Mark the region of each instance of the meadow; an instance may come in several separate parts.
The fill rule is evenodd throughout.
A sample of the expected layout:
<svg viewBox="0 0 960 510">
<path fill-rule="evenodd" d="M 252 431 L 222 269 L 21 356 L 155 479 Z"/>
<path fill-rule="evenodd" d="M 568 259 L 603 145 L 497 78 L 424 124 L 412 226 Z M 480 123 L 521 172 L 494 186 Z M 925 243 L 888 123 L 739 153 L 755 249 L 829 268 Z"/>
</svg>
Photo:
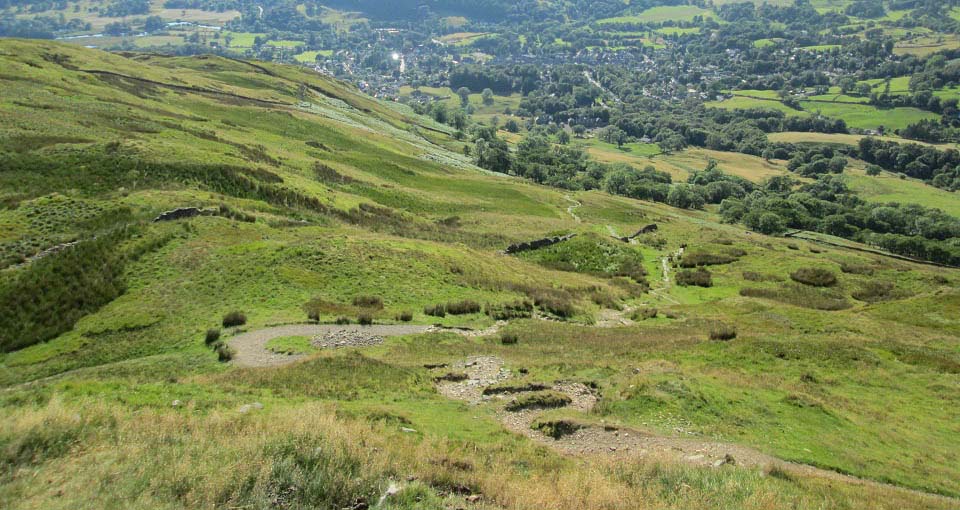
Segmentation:
<svg viewBox="0 0 960 510">
<path fill-rule="evenodd" d="M 568 192 L 478 170 L 449 130 L 404 108 L 365 97 L 350 85 L 296 67 L 207 57 L 109 54 L 51 42 L 0 41 L 0 222 L 1 246 L 26 257 L 74 239 L 81 246 L 21 264 L 11 256 L 0 270 L 0 303 L 17 305 L 3 320 L 35 333 L 27 346 L 0 343 L 0 505 L 4 508 L 354 508 L 379 504 L 381 508 L 651 508 L 955 508 L 960 493 L 956 423 L 960 420 L 959 271 L 895 259 L 850 242 L 843 248 L 809 240 L 762 236 L 722 222 L 712 210 L 691 211 L 594 192 Z M 592 411 L 554 410 L 554 416 L 647 437 L 738 445 L 797 465 L 701 467 L 665 448 L 649 455 L 563 453 L 504 426 L 504 400 L 491 398 L 472 405 L 440 394 L 435 379 L 469 356 L 494 356 L 519 382 L 584 384 L 599 399 Z M 358 322 L 363 315 L 378 325 L 439 325 L 428 333 L 387 338 L 378 345 L 317 351 L 307 336 L 275 338 L 266 349 L 305 356 L 281 367 L 239 368 L 208 345 L 211 329 L 227 347 L 236 335 L 282 324 Z M 670 170 L 676 180 L 716 159 L 723 170 L 758 182 L 786 171 L 780 162 L 697 149 L 665 155 L 644 144 L 626 151 L 587 139 L 589 152 Z M 515 256 L 502 253 L 508 244 L 568 233 L 579 235 L 567 244 Z M 933 197 L 885 175 L 867 197 L 901 193 L 926 201 Z M 205 213 L 175 222 L 152 222 L 159 213 L 179 207 L 198 207 Z M 480 115 L 497 115 L 520 99 L 499 97 L 488 110 L 473 96 Z M 85 287 L 110 290 L 80 304 L 67 290 Z M 34 288 L 49 306 L 31 307 L 16 291 Z M 612 239 L 651 224 L 659 226 L 630 244 Z M 684 272 L 710 275 L 690 286 Z M 850 185 L 865 186 L 854 168 Z M 436 314 L 438 303 L 458 313 Z"/>
</svg>

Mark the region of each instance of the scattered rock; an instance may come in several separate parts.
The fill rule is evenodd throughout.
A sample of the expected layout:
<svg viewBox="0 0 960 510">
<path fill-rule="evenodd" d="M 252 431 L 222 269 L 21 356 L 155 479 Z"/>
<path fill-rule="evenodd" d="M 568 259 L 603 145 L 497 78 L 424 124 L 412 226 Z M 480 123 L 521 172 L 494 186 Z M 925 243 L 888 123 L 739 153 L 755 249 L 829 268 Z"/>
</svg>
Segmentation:
<svg viewBox="0 0 960 510">
<path fill-rule="evenodd" d="M 401 427 L 400 430 L 405 433 L 415 433 L 418 432 L 414 429 L 405 427 Z"/>
<path fill-rule="evenodd" d="M 466 501 L 470 503 L 474 503 L 478 502 L 482 499 L 482 495 L 477 494 L 473 494 L 466 497 Z"/>
<path fill-rule="evenodd" d="M 177 408 L 182 406 L 183 404 L 181 400 L 174 400 L 171 404 L 172 407 Z"/>
<path fill-rule="evenodd" d="M 328 332 L 314 338 L 312 344 L 319 348 L 367 347 L 382 344 L 384 340 L 382 336 L 375 335 L 356 330 L 342 330 Z"/>
</svg>

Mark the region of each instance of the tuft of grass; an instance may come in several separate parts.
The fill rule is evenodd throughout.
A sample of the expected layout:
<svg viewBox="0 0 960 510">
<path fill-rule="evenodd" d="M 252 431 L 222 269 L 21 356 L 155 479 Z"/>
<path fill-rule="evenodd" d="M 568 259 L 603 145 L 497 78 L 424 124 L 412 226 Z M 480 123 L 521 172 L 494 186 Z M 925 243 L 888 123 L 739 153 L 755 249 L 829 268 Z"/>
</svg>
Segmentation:
<svg viewBox="0 0 960 510">
<path fill-rule="evenodd" d="M 460 301 L 447 303 L 445 306 L 446 312 L 452 315 L 465 315 L 479 313 L 482 309 L 480 304 L 471 300 L 464 300 Z"/>
<path fill-rule="evenodd" d="M 870 275 L 874 274 L 874 269 L 870 266 L 863 264 L 857 264 L 853 263 L 843 262 L 840 267 L 842 272 L 847 274 Z"/>
<path fill-rule="evenodd" d="M 495 320 L 510 320 L 520 318 L 528 318 L 532 316 L 534 305 L 529 301 L 523 300 L 509 303 L 493 304 L 489 304 L 484 308 L 487 315 Z"/>
<path fill-rule="evenodd" d="M 733 326 L 723 324 L 719 324 L 710 329 L 709 338 L 716 341 L 727 341 L 735 339 L 737 336 L 737 329 Z"/>
<path fill-rule="evenodd" d="M 372 325 L 374 321 L 373 317 L 369 314 L 364 313 L 359 315 L 357 320 L 358 324 L 365 326 Z"/>
<path fill-rule="evenodd" d="M 362 295 L 364 296 L 357 296 L 353 298 L 352 303 L 354 306 L 367 309 L 383 309 L 384 307 L 383 299 L 378 296 Z"/>
<path fill-rule="evenodd" d="M 657 308 L 643 307 L 645 308 L 640 308 L 634 311 L 631 317 L 633 321 L 641 321 L 645 320 L 654 319 L 658 317 L 659 312 Z"/>
<path fill-rule="evenodd" d="M 351 320 L 348 318 L 344 316 L 340 316 L 335 320 L 335 324 L 340 325 L 347 325 L 351 324 Z"/>
<path fill-rule="evenodd" d="M 572 401 L 570 397 L 562 393 L 554 391 L 543 391 L 528 394 L 521 396 L 507 404 L 506 409 L 514 412 L 526 409 L 542 409 L 563 407 L 569 405 Z"/>
<path fill-rule="evenodd" d="M 247 321 L 247 316 L 242 312 L 238 311 L 234 311 L 228 313 L 223 317 L 222 322 L 223 327 L 227 328 L 240 326 L 245 325 Z"/>
<path fill-rule="evenodd" d="M 676 283 L 681 286 L 695 286 L 707 288 L 712 287 L 713 283 L 712 279 L 712 275 L 709 271 L 702 267 L 695 270 L 683 270 L 678 272 L 676 276 Z"/>
<path fill-rule="evenodd" d="M 573 434 L 587 426 L 577 421 L 566 419 L 556 419 L 554 420 L 539 420 L 534 422 L 531 426 L 533 429 L 538 430 L 549 437 L 557 440 L 569 435 Z"/>
<path fill-rule="evenodd" d="M 213 344 L 219 340 L 221 336 L 221 330 L 216 328 L 211 328 L 206 331 L 205 336 L 205 345 L 209 346 Z"/>
<path fill-rule="evenodd" d="M 428 306 L 424 308 L 424 314 L 430 316 L 441 318 L 446 317 L 446 306 L 443 304 L 435 304 L 437 305 Z"/>
<path fill-rule="evenodd" d="M 815 268 L 809 267 L 807 268 L 801 268 L 791 273 L 790 278 L 796 282 L 815 287 L 830 287 L 836 285 L 837 281 L 836 275 L 832 272 L 823 268 Z"/>
<path fill-rule="evenodd" d="M 854 299 L 866 302 L 879 302 L 889 300 L 894 298 L 894 284 L 887 281 L 870 280 L 866 282 L 858 289 L 851 294 Z"/>
<path fill-rule="evenodd" d="M 235 350 L 224 342 L 218 342 L 213 345 L 213 350 L 217 354 L 219 362 L 229 362 L 234 358 L 235 354 Z"/>
<path fill-rule="evenodd" d="M 519 339 L 518 335 L 513 333 L 507 333 L 505 332 L 500 334 L 500 340 L 503 345 L 514 345 L 518 343 Z"/>
<path fill-rule="evenodd" d="M 847 309 L 853 306 L 841 295 L 828 293 L 807 286 L 786 284 L 776 289 L 744 288 L 740 290 L 740 296 L 763 298 L 806 308 L 827 311 L 835 311 Z"/>
<path fill-rule="evenodd" d="M 397 316 L 397 320 L 403 322 L 409 322 L 413 320 L 413 313 L 409 311 L 403 311 Z"/>
<path fill-rule="evenodd" d="M 704 266 L 729 264 L 738 261 L 739 257 L 733 254 L 721 254 L 701 252 L 684 254 L 682 258 L 679 262 L 680 267 L 685 268 L 692 268 Z"/>
</svg>

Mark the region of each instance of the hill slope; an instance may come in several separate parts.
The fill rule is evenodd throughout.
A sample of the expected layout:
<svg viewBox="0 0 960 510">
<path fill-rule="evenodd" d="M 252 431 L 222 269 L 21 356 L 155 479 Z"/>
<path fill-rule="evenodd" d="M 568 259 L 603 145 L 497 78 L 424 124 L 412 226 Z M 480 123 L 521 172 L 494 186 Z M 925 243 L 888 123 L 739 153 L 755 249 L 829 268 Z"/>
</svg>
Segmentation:
<svg viewBox="0 0 960 510">
<path fill-rule="evenodd" d="M 0 386 L 0 507 L 9 508 L 138 507 L 361 507 L 374 504 L 392 483 L 402 490 L 382 503 L 393 508 L 605 508 L 736 507 L 951 508 L 960 490 L 957 465 L 960 386 L 960 273 L 802 241 L 758 236 L 718 222 L 712 213 L 683 211 L 594 192 L 571 194 L 480 171 L 463 157 L 448 130 L 397 106 L 373 101 L 344 84 L 295 68 L 217 58 L 104 53 L 54 43 L 1 40 L 0 45 L 0 250 Z M 231 341 L 303 353 L 259 369 L 220 361 L 203 337 L 220 327 L 226 359 Z M 570 233 L 574 240 L 515 255 L 501 253 L 510 244 Z M 333 322 L 362 318 L 380 327 L 324 337 Z M 326 325 L 292 328 L 279 338 L 257 333 L 270 326 L 307 322 L 311 317 Z M 202 214 L 175 221 L 152 222 L 161 212 L 196 207 Z M 613 239 L 653 223 L 659 227 L 627 244 Z M 221 320 L 231 311 L 244 312 L 245 325 L 225 327 Z"/>
</svg>

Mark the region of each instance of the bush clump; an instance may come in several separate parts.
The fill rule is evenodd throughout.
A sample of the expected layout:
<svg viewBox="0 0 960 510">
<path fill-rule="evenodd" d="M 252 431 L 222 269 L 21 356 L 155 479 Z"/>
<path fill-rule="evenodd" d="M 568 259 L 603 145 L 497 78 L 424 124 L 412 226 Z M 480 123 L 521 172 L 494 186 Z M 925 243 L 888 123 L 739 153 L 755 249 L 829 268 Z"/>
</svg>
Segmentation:
<svg viewBox="0 0 960 510">
<path fill-rule="evenodd" d="M 528 318 L 532 315 L 534 304 L 528 301 L 524 300 L 510 303 L 492 304 L 488 304 L 485 311 L 487 315 L 495 320 L 509 320 L 519 318 Z"/>
<path fill-rule="evenodd" d="M 349 318 L 342 316 L 341 316 L 336 319 L 335 324 L 340 325 L 348 325 L 352 322 Z"/>
<path fill-rule="evenodd" d="M 837 283 L 837 278 L 835 274 L 827 269 L 819 268 L 801 268 L 790 274 L 790 278 L 796 282 L 815 287 L 831 287 Z"/>
<path fill-rule="evenodd" d="M 712 287 L 712 274 L 707 270 L 702 267 L 695 270 L 683 270 L 678 272 L 676 278 L 676 283 L 681 286 L 695 286 L 707 288 Z"/>
<path fill-rule="evenodd" d="M 247 318 L 243 312 L 238 311 L 234 311 L 225 315 L 222 320 L 222 325 L 226 328 L 240 326 L 245 325 L 247 321 Z"/>
<path fill-rule="evenodd" d="M 890 282 L 884 281 L 868 281 L 860 288 L 852 293 L 852 297 L 860 301 L 869 302 L 878 302 L 888 300 L 893 298 L 894 285 Z"/>
<path fill-rule="evenodd" d="M 428 306 L 424 308 L 424 314 L 430 316 L 441 318 L 446 317 L 446 306 L 443 304 L 437 304 L 432 306 Z"/>
<path fill-rule="evenodd" d="M 206 331 L 205 338 L 205 344 L 209 346 L 213 344 L 219 340 L 221 336 L 221 330 L 216 328 L 211 328 Z"/>
<path fill-rule="evenodd" d="M 365 326 L 368 326 L 373 324 L 373 318 L 371 315 L 367 314 L 360 314 L 358 317 L 358 324 Z"/>
<path fill-rule="evenodd" d="M 634 311 L 631 318 L 635 321 L 640 321 L 657 318 L 659 311 L 655 308 L 644 307 Z"/>
<path fill-rule="evenodd" d="M 740 296 L 768 299 L 806 308 L 828 311 L 846 310 L 852 306 L 843 296 L 829 293 L 805 286 L 788 284 L 776 289 L 744 288 L 740 290 Z"/>
<path fill-rule="evenodd" d="M 519 339 L 518 335 L 511 333 L 501 333 L 500 338 L 502 345 L 514 345 L 518 343 Z"/>
<path fill-rule="evenodd" d="M 402 311 L 397 317 L 398 320 L 402 322 L 408 322 L 412 321 L 413 317 L 413 313 L 409 311 Z"/>
<path fill-rule="evenodd" d="M 461 301 L 447 303 L 445 307 L 446 308 L 446 312 L 452 315 L 464 315 L 478 313 L 482 310 L 480 303 L 470 300 L 465 300 Z"/>
<path fill-rule="evenodd" d="M 874 271 L 872 267 L 864 264 L 859 264 L 843 262 L 840 267 L 842 272 L 848 274 L 868 275 L 872 275 Z"/>
<path fill-rule="evenodd" d="M 382 298 L 378 296 L 371 296 L 368 295 L 364 296 L 358 296 L 354 297 L 352 302 L 354 306 L 362 308 L 371 309 L 383 309 L 384 305 Z"/>
<path fill-rule="evenodd" d="M 737 261 L 738 257 L 731 254 L 719 254 L 699 252 L 684 254 L 679 263 L 680 267 L 685 268 L 691 268 L 714 265 L 719 265 L 728 264 Z"/>
<path fill-rule="evenodd" d="M 735 339 L 737 336 L 737 331 L 735 327 L 724 324 L 719 324 L 710 329 L 709 338 L 716 341 L 727 341 Z"/>
<path fill-rule="evenodd" d="M 575 421 L 562 419 L 560 420 L 555 420 L 539 421 L 533 424 L 533 428 L 554 439 L 559 439 L 565 436 L 573 434 L 586 426 Z"/>
<path fill-rule="evenodd" d="M 506 405 L 506 409 L 510 411 L 518 411 L 526 409 L 538 409 L 563 407 L 568 405 L 573 401 L 570 397 L 562 393 L 554 391 L 543 391 L 522 396 Z"/>
<path fill-rule="evenodd" d="M 213 351 L 217 354 L 219 362 L 228 362 L 232 360 L 235 355 L 235 350 L 223 342 L 217 341 L 213 346 Z"/>
</svg>

